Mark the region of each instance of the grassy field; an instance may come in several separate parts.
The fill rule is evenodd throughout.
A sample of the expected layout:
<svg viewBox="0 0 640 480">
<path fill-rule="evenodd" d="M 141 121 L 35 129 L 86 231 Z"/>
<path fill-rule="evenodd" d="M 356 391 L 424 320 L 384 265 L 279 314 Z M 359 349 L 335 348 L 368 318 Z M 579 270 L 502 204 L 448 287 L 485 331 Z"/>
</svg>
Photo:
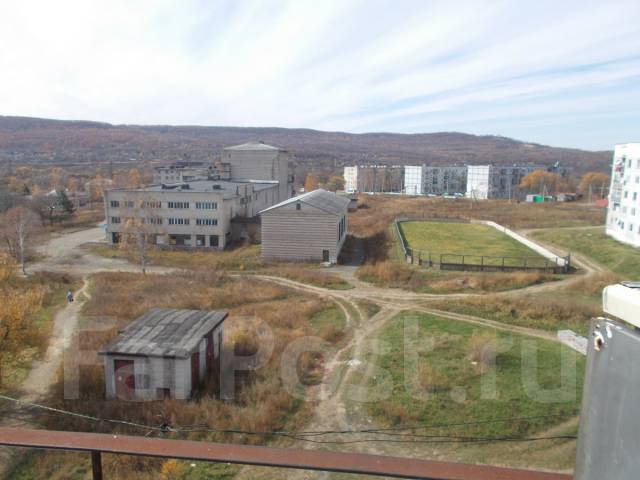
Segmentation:
<svg viewBox="0 0 640 480">
<path fill-rule="evenodd" d="M 486 225 L 454 222 L 435 222 L 409 221 L 400 223 L 400 229 L 410 248 L 423 252 L 423 259 L 431 254 L 435 261 L 439 261 L 440 255 L 446 254 L 443 260 L 457 263 L 462 260 L 456 255 L 466 255 L 469 263 L 480 263 L 480 256 L 499 257 L 511 257 L 506 260 L 507 265 L 514 263 L 522 263 L 521 258 L 529 258 L 532 264 L 544 263 L 543 257 L 518 241 L 495 229 Z M 485 264 L 494 263 L 499 260 L 484 258 Z"/>
<path fill-rule="evenodd" d="M 244 326 L 242 319 L 257 318 L 272 330 L 275 343 L 269 361 L 239 386 L 234 402 L 220 401 L 215 396 L 215 385 L 207 383 L 191 402 L 168 399 L 149 403 L 104 400 L 104 372 L 100 363 L 79 368 L 80 400 L 64 400 L 62 377 L 53 387 L 47 403 L 57 407 L 104 417 L 125 419 L 147 424 L 157 424 L 157 416 L 161 414 L 175 425 L 208 425 L 213 429 L 229 428 L 261 431 L 298 429 L 307 423 L 312 412 L 312 405 L 297 398 L 284 389 L 279 375 L 281 355 L 290 343 L 305 336 L 320 336 L 335 345 L 347 332 L 343 311 L 333 302 L 250 277 L 242 279 L 208 271 L 174 273 L 171 283 L 163 275 L 123 273 L 103 273 L 92 276 L 92 297 L 82 308 L 83 317 L 107 316 L 116 319 L 117 324 L 110 330 L 83 335 L 84 352 L 98 349 L 117 334 L 121 328 L 150 308 L 226 309 L 231 313 L 225 323 L 225 348 L 241 352 L 252 352 L 259 348 L 261 337 L 253 330 Z M 159 460 L 107 456 L 104 461 L 107 478 L 227 478 L 236 470 L 201 467 L 178 474 L 162 476 L 163 462 Z M 56 472 L 68 472 L 57 478 L 82 478 L 86 460 L 78 456 L 42 453 L 26 459 L 18 471 L 26 478 L 55 478 Z M 105 433 L 140 434 L 140 431 L 69 417 L 51 417 L 43 418 L 43 427 L 58 430 L 96 431 Z M 304 387 L 319 379 L 322 372 L 323 356 L 302 355 L 297 370 Z M 189 439 L 242 443 L 264 443 L 271 439 L 262 437 L 201 432 L 188 434 Z M 85 353 L 87 361 L 93 357 Z"/>
<path fill-rule="evenodd" d="M 628 280 L 640 280 L 640 249 L 623 244 L 606 235 L 603 227 L 594 227 L 594 228 L 542 230 L 532 232 L 531 236 L 541 241 L 556 245 L 566 250 L 582 254 L 598 262 Z"/>
<path fill-rule="evenodd" d="M 389 372 L 392 383 L 387 399 L 366 403 L 367 411 L 379 425 L 390 426 L 419 423 L 432 424 L 464 423 L 486 419 L 558 415 L 572 416 L 579 409 L 584 371 L 584 358 L 576 354 L 576 378 L 561 387 L 566 396 L 563 401 L 544 402 L 527 388 L 523 379 L 523 347 L 524 337 L 460 322 L 455 322 L 424 314 L 405 312 L 394 319 L 379 334 L 379 338 L 386 343 L 386 351 L 377 357 L 370 356 L 367 361 Z M 559 417 L 547 417 L 530 420 L 490 423 L 429 430 L 429 434 L 481 436 L 527 436 L 541 433 L 564 420 Z M 532 341 L 537 351 L 537 363 L 533 380 L 542 389 L 554 389 L 560 387 L 561 349 L 567 348 L 553 342 L 526 339 L 527 344 Z M 410 337 L 416 343 L 419 354 L 417 366 L 405 366 L 406 351 L 404 323 L 409 317 L 418 321 L 418 334 Z M 495 374 L 495 395 L 483 394 L 482 382 Z M 377 371 L 376 380 L 363 377 L 360 381 L 371 386 L 380 381 L 381 375 Z M 485 362 L 484 358 L 490 357 L 490 351 L 494 354 L 495 362 Z M 499 341 L 509 342 L 501 348 Z M 421 347 L 432 343 L 434 348 Z M 568 467 L 574 458 L 567 458 Z"/>
</svg>

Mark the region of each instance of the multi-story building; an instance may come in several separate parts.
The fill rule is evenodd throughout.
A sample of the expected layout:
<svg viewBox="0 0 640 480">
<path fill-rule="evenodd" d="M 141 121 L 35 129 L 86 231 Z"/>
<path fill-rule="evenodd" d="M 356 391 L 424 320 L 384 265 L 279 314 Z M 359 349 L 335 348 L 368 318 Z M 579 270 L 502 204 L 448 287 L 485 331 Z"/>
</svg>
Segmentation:
<svg viewBox="0 0 640 480">
<path fill-rule="evenodd" d="M 397 165 L 365 165 L 359 166 L 345 167 L 344 171 L 345 187 L 345 192 L 350 193 L 360 192 L 367 193 L 400 193 L 403 191 L 404 177 L 404 167 Z"/>
<path fill-rule="evenodd" d="M 260 142 L 251 142 L 240 145 L 224 148 L 220 168 L 222 172 L 227 172 L 232 180 L 269 180 L 278 182 L 278 199 L 276 203 L 286 200 L 295 194 L 293 186 L 294 180 L 292 172 L 289 166 L 289 154 L 286 150 Z"/>
<path fill-rule="evenodd" d="M 115 189 L 105 192 L 105 203 L 107 226 L 107 240 L 112 244 L 119 244 L 125 235 L 137 235 L 139 229 L 143 229 L 149 243 L 155 245 L 161 245 L 196 247 L 206 247 L 222 249 L 232 240 L 232 219 L 239 217 L 246 219 L 256 217 L 259 212 L 278 202 L 278 182 L 245 182 L 210 180 L 196 180 L 187 183 L 153 185 L 132 189 Z"/>
<path fill-rule="evenodd" d="M 606 226 L 606 233 L 619 241 L 635 246 L 640 248 L 640 142 L 616 145 L 614 153 Z"/>
<path fill-rule="evenodd" d="M 134 189 L 112 189 L 105 192 L 105 206 L 107 222 L 107 241 L 112 244 L 120 243 L 126 235 L 136 235 L 135 230 L 142 230 L 150 244 L 224 249 L 233 239 L 250 237 L 260 233 L 258 212 L 287 199 L 293 195 L 293 177 L 290 172 L 288 155 L 285 150 L 259 142 L 240 145 L 224 149 L 222 161 L 215 166 L 204 163 L 181 163 L 156 169 L 157 179 L 162 180 L 155 184 Z"/>
<path fill-rule="evenodd" d="M 509 199 L 518 197 L 519 193 L 519 185 L 524 177 L 535 170 L 544 169 L 544 167 L 533 165 L 520 165 L 506 166 L 484 165 L 469 165 L 467 169 L 466 192 L 467 197 L 479 200 L 486 199 Z"/>
<path fill-rule="evenodd" d="M 443 195 L 464 194 L 466 191 L 467 173 L 467 166 L 405 166 L 404 186 L 406 195 Z"/>
<path fill-rule="evenodd" d="M 344 188 L 346 193 L 356 193 L 358 190 L 358 166 L 344 166 L 344 182 L 345 180 Z"/>
<path fill-rule="evenodd" d="M 206 162 L 187 162 L 179 161 L 174 164 L 159 166 L 154 169 L 154 183 L 158 184 L 162 184 L 187 182 L 200 179 L 206 179 L 215 173 L 213 164 Z"/>
</svg>

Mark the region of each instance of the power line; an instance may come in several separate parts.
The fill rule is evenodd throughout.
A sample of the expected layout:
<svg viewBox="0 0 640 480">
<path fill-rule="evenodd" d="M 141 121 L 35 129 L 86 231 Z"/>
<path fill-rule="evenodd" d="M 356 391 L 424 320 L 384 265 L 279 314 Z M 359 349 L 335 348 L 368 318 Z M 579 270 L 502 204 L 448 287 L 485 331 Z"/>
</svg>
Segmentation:
<svg viewBox="0 0 640 480">
<path fill-rule="evenodd" d="M 570 417 L 574 414 L 557 414 L 523 417 L 508 417 L 444 424 L 423 424 L 374 429 L 307 431 L 294 432 L 290 431 L 253 431 L 237 429 L 218 429 L 209 427 L 205 425 L 181 426 L 172 426 L 165 423 L 158 425 L 149 425 L 122 420 L 93 416 L 24 401 L 19 399 L 0 394 L 0 398 L 17 404 L 28 409 L 36 408 L 54 414 L 71 416 L 85 420 L 96 422 L 104 422 L 147 430 L 148 434 L 155 432 L 166 433 L 196 433 L 233 434 L 270 437 L 283 437 L 318 444 L 345 444 L 379 442 L 398 443 L 479 443 L 502 442 L 526 442 L 563 439 L 574 439 L 578 437 L 571 435 L 562 435 L 542 437 L 525 437 L 503 436 L 494 437 L 464 436 L 436 434 L 431 435 L 414 433 L 400 433 L 406 431 L 431 428 L 447 428 L 463 426 L 536 420 L 546 418 Z M 343 434 L 375 434 L 402 438 L 366 438 L 351 440 L 317 440 L 309 437 L 315 437 L 327 435 L 341 435 Z"/>
</svg>

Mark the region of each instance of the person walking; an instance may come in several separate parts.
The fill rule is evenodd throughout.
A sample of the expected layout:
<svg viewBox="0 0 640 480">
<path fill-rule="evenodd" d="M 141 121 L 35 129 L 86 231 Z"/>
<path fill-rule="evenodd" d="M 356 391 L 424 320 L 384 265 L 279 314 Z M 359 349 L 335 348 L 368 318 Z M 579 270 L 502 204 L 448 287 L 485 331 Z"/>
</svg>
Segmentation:
<svg viewBox="0 0 640 480">
<path fill-rule="evenodd" d="M 67 299 L 69 303 L 73 302 L 74 300 L 74 295 L 72 291 L 70 289 L 67 294 Z"/>
</svg>

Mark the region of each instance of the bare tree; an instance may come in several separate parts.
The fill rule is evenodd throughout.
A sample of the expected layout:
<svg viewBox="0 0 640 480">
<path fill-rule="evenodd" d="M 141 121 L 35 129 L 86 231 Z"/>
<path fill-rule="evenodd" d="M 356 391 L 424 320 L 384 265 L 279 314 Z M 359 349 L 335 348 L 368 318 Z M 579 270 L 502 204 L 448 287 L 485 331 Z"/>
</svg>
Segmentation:
<svg viewBox="0 0 640 480">
<path fill-rule="evenodd" d="M 131 205 L 128 209 L 121 238 L 120 247 L 132 251 L 136 255 L 143 274 L 146 274 L 146 268 L 148 264 L 149 251 L 155 245 L 158 235 L 163 235 L 163 226 L 161 217 L 156 216 L 154 212 L 154 206 L 156 201 L 150 198 L 143 197 L 139 197 L 134 200 L 125 199 L 125 203 Z"/>
<path fill-rule="evenodd" d="M 33 232 L 37 223 L 34 213 L 30 210 L 24 207 L 19 206 L 11 209 L 4 214 L 1 223 L 3 226 L 0 233 L 5 244 L 10 254 L 20 263 L 23 274 L 27 274 L 25 266 L 26 260 L 26 253 L 31 235 Z"/>
</svg>

